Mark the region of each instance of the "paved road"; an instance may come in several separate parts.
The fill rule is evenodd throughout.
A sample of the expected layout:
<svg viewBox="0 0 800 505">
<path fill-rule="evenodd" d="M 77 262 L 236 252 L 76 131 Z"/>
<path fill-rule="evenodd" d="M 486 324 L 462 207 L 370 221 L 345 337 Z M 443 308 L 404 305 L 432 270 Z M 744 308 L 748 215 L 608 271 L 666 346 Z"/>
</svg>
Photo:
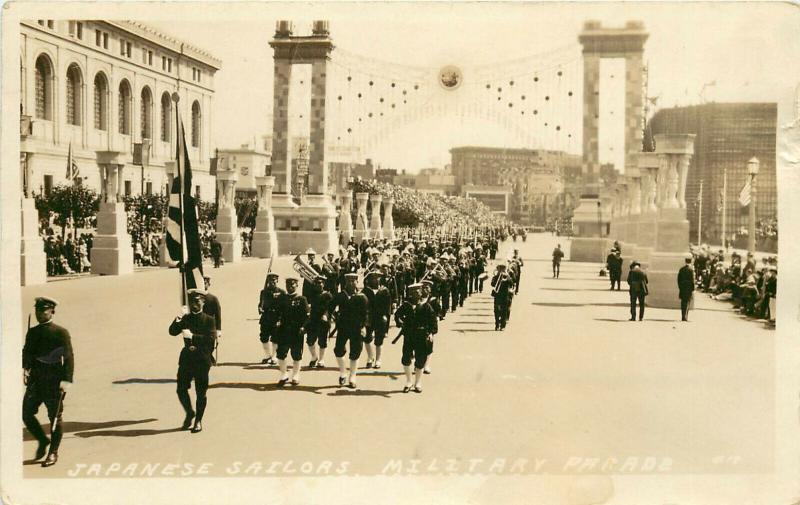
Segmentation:
<svg viewBox="0 0 800 505">
<path fill-rule="evenodd" d="M 774 397 L 773 333 L 730 312 L 725 304 L 700 298 L 690 323 L 680 323 L 678 311 L 648 309 L 645 322 L 628 322 L 627 292 L 608 292 L 606 280 L 596 276 L 598 265 L 564 262 L 560 279 L 552 279 L 549 256 L 557 239 L 540 233 L 517 245 L 526 261 L 521 292 L 515 299 L 510 323 L 505 332 L 493 332 L 492 300 L 488 293 L 471 297 L 463 308 L 443 322 L 433 358 L 433 374 L 426 377 L 424 394 L 404 393 L 399 345 L 387 345 L 381 371 L 363 370 L 357 391 L 338 388 L 335 368 L 303 372 L 301 386 L 277 389 L 278 370 L 260 365 L 256 304 L 267 262 L 253 259 L 211 271 L 223 307 L 224 337 L 221 346 L 221 365 L 214 369 L 202 434 L 177 431 L 184 415 L 175 396 L 176 363 L 182 342 L 165 331 L 178 308 L 177 272 L 157 269 L 119 278 L 93 277 L 23 289 L 23 306 L 30 307 L 34 296 L 46 293 L 62 300 L 56 319 L 72 332 L 76 356 L 75 384 L 66 401 L 66 432 L 58 465 L 48 469 L 26 464 L 24 474 L 29 477 L 85 476 L 89 472 L 105 476 L 179 473 L 225 475 L 446 474 L 616 472 L 626 473 L 749 472 L 769 470 L 773 455 Z M 26 437 L 25 458 L 34 453 L 35 443 Z M 289 260 L 276 261 L 280 273 L 288 273 Z"/>
</svg>

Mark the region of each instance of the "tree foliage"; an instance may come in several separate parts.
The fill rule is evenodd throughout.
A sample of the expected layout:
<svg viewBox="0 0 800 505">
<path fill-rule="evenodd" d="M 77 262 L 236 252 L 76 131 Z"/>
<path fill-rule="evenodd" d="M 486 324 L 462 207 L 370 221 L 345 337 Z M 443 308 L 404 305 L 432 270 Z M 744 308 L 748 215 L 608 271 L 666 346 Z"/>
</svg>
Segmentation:
<svg viewBox="0 0 800 505">
<path fill-rule="evenodd" d="M 54 223 L 63 228 L 67 225 L 69 218 L 73 218 L 77 227 L 89 227 L 99 209 L 100 197 L 96 191 L 83 185 L 58 185 L 52 189 L 49 195 L 37 195 L 35 199 L 40 218 L 48 218 L 50 212 L 54 213 Z"/>
</svg>

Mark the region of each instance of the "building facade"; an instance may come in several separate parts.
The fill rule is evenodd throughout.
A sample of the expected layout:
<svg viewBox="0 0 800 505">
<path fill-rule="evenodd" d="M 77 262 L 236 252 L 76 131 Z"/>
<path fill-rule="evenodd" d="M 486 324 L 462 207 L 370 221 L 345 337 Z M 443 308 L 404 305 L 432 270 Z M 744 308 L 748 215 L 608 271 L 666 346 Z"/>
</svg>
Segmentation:
<svg viewBox="0 0 800 505">
<path fill-rule="evenodd" d="M 655 114 L 649 123 L 649 128 L 653 135 L 664 133 L 686 133 L 695 134 L 694 151 L 688 174 L 686 192 L 687 212 L 692 240 L 696 240 L 699 220 L 699 207 L 702 200 L 702 241 L 721 244 L 723 189 L 725 185 L 726 231 L 728 237 L 748 227 L 748 209 L 739 203 L 739 194 L 748 179 L 747 161 L 755 156 L 760 162 L 760 169 L 756 181 L 757 194 L 756 211 L 758 220 L 777 217 L 776 148 L 777 116 L 777 103 L 710 103 L 694 106 L 663 109 Z M 699 193 L 702 180 L 702 199 Z"/>
<path fill-rule="evenodd" d="M 547 219 L 548 198 L 553 202 L 554 196 L 563 192 L 563 176 L 565 168 L 579 164 L 580 156 L 558 151 L 465 146 L 451 149 L 451 167 L 457 194 L 464 194 L 463 188 L 467 185 L 484 186 L 508 186 L 511 191 L 508 216 L 513 220 L 522 224 L 544 224 Z"/>
<path fill-rule="evenodd" d="M 238 148 L 231 148 L 219 149 L 217 152 L 217 170 L 232 170 L 236 172 L 238 177 L 236 184 L 236 189 L 237 193 L 246 193 L 253 194 L 257 192 L 256 181 L 256 177 L 268 175 L 270 171 L 270 163 L 271 157 L 269 152 L 264 152 L 261 145 L 252 146 L 245 144 Z"/>
<path fill-rule="evenodd" d="M 97 163 L 99 152 L 117 152 L 123 162 L 121 194 L 158 193 L 166 191 L 165 163 L 175 159 L 176 145 L 175 103 L 170 98 L 174 92 L 180 97 L 177 106 L 184 126 L 186 142 L 193 170 L 195 190 L 204 200 L 214 199 L 215 183 L 209 171 L 213 149 L 210 131 L 215 72 L 221 68 L 221 62 L 205 51 L 172 38 L 138 22 L 90 20 L 31 20 L 20 23 L 20 63 L 21 165 L 28 192 L 46 193 L 56 185 L 68 183 L 66 169 L 69 150 L 79 170 L 79 181 L 96 190 L 100 189 L 100 170 Z M 143 161 L 134 165 L 134 151 L 143 147 L 145 152 Z"/>
</svg>

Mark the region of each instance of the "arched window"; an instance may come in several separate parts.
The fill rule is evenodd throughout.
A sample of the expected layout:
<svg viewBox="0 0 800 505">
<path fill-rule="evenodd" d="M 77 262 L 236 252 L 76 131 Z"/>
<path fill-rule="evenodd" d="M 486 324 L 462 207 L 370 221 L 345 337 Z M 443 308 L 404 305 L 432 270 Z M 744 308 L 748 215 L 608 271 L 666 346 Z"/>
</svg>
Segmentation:
<svg viewBox="0 0 800 505">
<path fill-rule="evenodd" d="M 94 129 L 106 131 L 107 129 L 107 108 L 108 86 L 107 80 L 105 76 L 102 72 L 98 72 L 94 79 Z"/>
<path fill-rule="evenodd" d="M 79 126 L 81 123 L 81 100 L 82 78 L 80 70 L 77 65 L 73 64 L 67 68 L 66 97 L 66 107 L 67 105 L 66 116 L 67 124 Z"/>
<path fill-rule="evenodd" d="M 152 139 L 151 131 L 152 132 L 151 118 L 152 116 L 152 95 L 148 87 L 143 87 L 141 94 L 141 106 L 140 110 L 141 114 L 141 139 Z"/>
<path fill-rule="evenodd" d="M 194 101 L 192 106 L 191 127 L 192 125 L 191 140 L 191 145 L 194 147 L 199 147 L 201 135 L 201 115 L 200 106 L 198 102 Z"/>
<path fill-rule="evenodd" d="M 48 57 L 44 55 L 40 55 L 36 60 L 35 69 L 36 116 L 36 118 L 48 120 L 52 120 L 52 66 Z"/>
<path fill-rule="evenodd" d="M 171 98 L 169 92 L 163 92 L 161 100 L 161 132 L 160 137 L 162 141 L 169 142 L 171 138 Z"/>
<path fill-rule="evenodd" d="M 120 134 L 130 135 L 130 118 L 131 90 L 127 80 L 124 80 L 120 83 L 118 97 L 118 130 Z"/>
</svg>

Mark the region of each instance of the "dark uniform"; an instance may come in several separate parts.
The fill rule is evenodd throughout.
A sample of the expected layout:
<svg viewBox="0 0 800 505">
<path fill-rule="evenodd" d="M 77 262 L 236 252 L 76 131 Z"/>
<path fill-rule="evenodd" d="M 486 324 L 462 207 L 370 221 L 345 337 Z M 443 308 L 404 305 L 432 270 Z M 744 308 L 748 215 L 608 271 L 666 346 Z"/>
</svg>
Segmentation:
<svg viewBox="0 0 800 505">
<path fill-rule="evenodd" d="M 557 279 L 560 275 L 560 267 L 561 261 L 564 256 L 563 252 L 559 246 L 553 250 L 552 257 L 553 277 Z"/>
<path fill-rule="evenodd" d="M 306 340 L 307 346 L 312 347 L 317 344 L 321 350 L 327 348 L 327 342 L 331 327 L 330 320 L 330 316 L 331 304 L 333 300 L 333 294 L 326 290 L 309 299 L 310 307 L 310 314 L 306 329 L 307 335 Z"/>
<path fill-rule="evenodd" d="M 218 298 L 214 295 L 206 291 L 205 299 L 206 300 L 203 306 L 203 312 L 214 318 L 217 334 L 214 336 L 219 337 L 221 333 L 222 329 L 221 306 Z M 216 357 L 214 357 L 214 364 L 216 364 Z"/>
<path fill-rule="evenodd" d="M 616 285 L 616 290 L 620 290 L 623 260 L 616 252 L 612 252 L 607 257 L 607 267 L 609 271 L 609 275 L 612 291 Z"/>
<path fill-rule="evenodd" d="M 334 349 L 334 353 L 337 358 L 343 357 L 347 352 L 346 347 L 349 341 L 349 360 L 359 360 L 363 347 L 362 331 L 367 323 L 369 301 L 363 293 L 348 294 L 345 290 L 334 296 L 332 308 L 335 312 L 335 317 L 337 325 L 337 334 Z"/>
<path fill-rule="evenodd" d="M 290 351 L 293 361 L 298 362 L 302 359 L 303 351 L 303 338 L 306 324 L 308 320 L 310 309 L 306 298 L 296 293 L 284 293 L 279 300 L 280 314 L 280 321 L 277 333 L 278 337 L 277 359 L 285 360 Z"/>
<path fill-rule="evenodd" d="M 410 368 L 413 362 L 416 373 L 415 391 L 421 392 L 421 374 L 426 365 L 428 358 L 433 351 L 433 337 L 438 331 L 438 324 L 437 315 L 433 307 L 424 301 L 416 303 L 405 301 L 395 313 L 395 323 L 402 328 L 403 336 L 403 344 L 401 362 L 404 367 L 408 383 L 403 392 L 408 392 L 411 386 L 410 382 L 411 374 Z"/>
<path fill-rule="evenodd" d="M 196 427 L 201 423 L 207 403 L 206 394 L 209 382 L 209 371 L 213 363 L 213 355 L 216 339 L 216 325 L 213 317 L 201 312 L 195 313 L 191 312 L 174 320 L 169 327 L 170 335 L 176 336 L 187 330 L 192 334 L 184 339 L 184 345 L 179 357 L 177 377 L 177 396 L 186 413 L 186 420 L 184 424 L 184 429 L 188 428 L 188 424 L 194 415 Z M 192 408 L 189 393 L 192 381 L 194 381 L 196 397 L 196 413 Z"/>
<path fill-rule="evenodd" d="M 643 320 L 645 305 L 645 298 L 648 293 L 648 280 L 646 275 L 643 271 L 633 269 L 639 263 L 633 262 L 627 278 L 627 282 L 629 286 L 631 321 L 634 321 L 636 316 L 636 305 L 638 300 L 639 306 L 639 321 Z"/>
<path fill-rule="evenodd" d="M 62 419 L 64 398 L 66 393 L 61 391 L 61 381 L 69 383 L 73 382 L 74 358 L 69 331 L 51 321 L 29 328 L 26 336 L 22 354 L 23 368 L 27 373 L 27 384 L 22 407 L 22 419 L 27 429 L 39 442 L 36 459 L 43 457 L 48 440 L 36 417 L 40 405 L 44 403 L 51 426 L 51 438 L 48 458 L 44 465 L 54 464 L 57 457 L 58 450 L 63 434 Z"/>
<path fill-rule="evenodd" d="M 508 274 L 504 271 L 495 273 L 491 280 L 492 290 L 492 295 L 494 299 L 495 330 L 503 330 L 509 317 L 510 305 L 510 301 L 513 291 L 513 282 Z"/>
<path fill-rule="evenodd" d="M 689 305 L 691 301 L 694 288 L 695 277 L 694 272 L 690 265 L 686 263 L 679 271 L 677 275 L 677 281 L 679 292 L 679 296 L 681 303 L 681 315 L 682 321 L 687 321 L 688 317 Z"/>
<path fill-rule="evenodd" d="M 283 289 L 277 286 L 267 286 L 260 292 L 260 299 L 258 308 L 260 315 L 260 341 L 267 347 L 272 343 L 277 343 L 277 324 L 280 318 L 280 311 L 279 300 L 286 293 Z M 261 362 L 271 362 L 271 355 Z"/>
</svg>

